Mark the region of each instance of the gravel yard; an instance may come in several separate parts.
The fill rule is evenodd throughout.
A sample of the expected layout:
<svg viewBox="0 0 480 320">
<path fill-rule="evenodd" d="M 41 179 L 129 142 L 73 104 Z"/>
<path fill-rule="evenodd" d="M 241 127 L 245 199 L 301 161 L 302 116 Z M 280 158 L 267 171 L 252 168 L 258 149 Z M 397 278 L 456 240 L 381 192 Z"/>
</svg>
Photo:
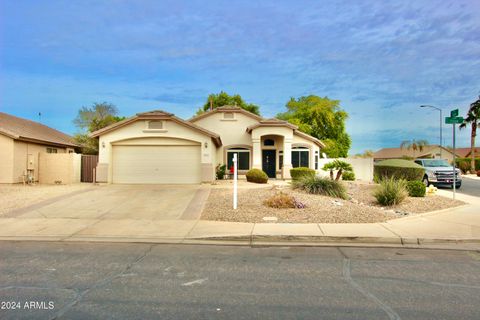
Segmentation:
<svg viewBox="0 0 480 320">
<path fill-rule="evenodd" d="M 10 211 L 21 208 L 55 197 L 92 187 L 92 184 L 53 185 L 21 185 L 17 184 L 15 185 L 0 185 L 0 215 L 4 214 Z"/>
<path fill-rule="evenodd" d="M 302 191 L 294 190 L 287 186 L 281 186 L 250 189 L 246 188 L 239 189 L 238 198 L 238 210 L 232 211 L 232 190 L 228 188 L 221 188 L 213 189 L 200 219 L 209 220 L 245 222 L 265 222 L 264 217 L 277 217 L 277 222 L 306 223 L 369 223 L 380 222 L 408 215 L 437 210 L 464 204 L 460 201 L 455 201 L 438 195 L 421 198 L 407 198 L 402 204 L 392 207 L 383 208 L 377 204 L 372 194 L 377 185 L 352 182 L 354 183 L 346 183 L 351 200 L 336 199 L 324 196 L 308 194 Z M 304 203 L 307 207 L 303 209 L 276 209 L 262 205 L 265 199 L 279 191 L 293 195 L 296 199 Z"/>
</svg>

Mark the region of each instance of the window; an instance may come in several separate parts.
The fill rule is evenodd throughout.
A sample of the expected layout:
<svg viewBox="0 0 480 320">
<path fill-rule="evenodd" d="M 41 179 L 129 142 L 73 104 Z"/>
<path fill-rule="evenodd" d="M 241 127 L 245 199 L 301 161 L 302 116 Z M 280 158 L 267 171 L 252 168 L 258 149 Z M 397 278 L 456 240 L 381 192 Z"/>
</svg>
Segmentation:
<svg viewBox="0 0 480 320">
<path fill-rule="evenodd" d="M 246 149 L 236 148 L 238 149 L 231 149 L 227 151 L 227 170 L 231 170 L 230 169 L 233 165 L 233 155 L 237 153 L 238 165 L 238 170 L 249 170 L 250 168 L 250 150 Z"/>
<path fill-rule="evenodd" d="M 226 119 L 234 119 L 234 113 L 232 112 L 224 112 L 223 114 L 223 118 Z"/>
<path fill-rule="evenodd" d="M 319 156 L 317 155 L 315 155 L 315 170 L 319 170 L 318 169 Z"/>
<path fill-rule="evenodd" d="M 46 148 L 46 152 L 49 153 L 57 153 L 57 149 L 55 148 Z"/>
<path fill-rule="evenodd" d="M 148 129 L 158 130 L 159 129 L 163 129 L 163 121 L 159 120 L 154 120 L 156 121 L 149 121 L 148 124 Z"/>
<path fill-rule="evenodd" d="M 283 155 L 283 151 L 279 151 L 279 169 L 282 169 L 283 167 L 283 161 L 284 157 Z"/>
<path fill-rule="evenodd" d="M 268 139 L 264 140 L 264 146 L 274 146 L 275 143 L 273 139 Z"/>
<path fill-rule="evenodd" d="M 309 167 L 309 150 L 306 148 L 294 148 L 292 151 L 292 167 Z"/>
</svg>

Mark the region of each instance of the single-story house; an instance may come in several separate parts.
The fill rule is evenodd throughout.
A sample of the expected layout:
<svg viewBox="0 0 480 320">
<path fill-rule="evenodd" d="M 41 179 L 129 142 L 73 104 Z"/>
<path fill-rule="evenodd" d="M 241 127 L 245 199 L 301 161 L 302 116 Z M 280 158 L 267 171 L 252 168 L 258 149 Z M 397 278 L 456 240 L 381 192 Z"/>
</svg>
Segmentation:
<svg viewBox="0 0 480 320">
<path fill-rule="evenodd" d="M 99 163 L 97 167 L 97 182 L 135 184 L 175 184 L 209 182 L 214 180 L 217 165 L 226 165 L 228 170 L 232 165 L 233 155 L 237 153 L 239 174 L 244 175 L 250 168 L 260 168 L 272 178 L 290 179 L 290 168 L 300 166 L 318 169 L 318 161 L 321 148 L 325 147 L 321 141 L 298 130 L 297 126 L 278 119 L 265 119 L 236 106 L 225 106 L 214 109 L 192 118 L 187 121 L 179 118 L 172 114 L 159 110 L 141 113 L 92 133 L 93 137 L 99 137 Z"/>
<path fill-rule="evenodd" d="M 445 159 L 450 162 L 454 161 L 453 160 L 453 151 L 441 146 L 437 145 L 427 145 L 422 148 L 422 150 L 416 150 L 404 148 L 384 148 L 377 151 L 373 154 L 374 161 L 378 161 L 390 159 L 398 159 L 406 157 L 411 158 L 430 158 Z"/>
<path fill-rule="evenodd" d="M 456 148 L 455 151 L 456 155 L 462 158 L 471 158 L 471 148 L 469 147 L 467 148 Z M 475 158 L 480 158 L 480 148 L 476 147 L 475 148 L 474 150 L 475 154 Z"/>
<path fill-rule="evenodd" d="M 4 113 L 0 112 L 0 183 L 19 183 L 25 181 L 30 176 L 36 181 L 38 181 L 39 173 L 39 153 L 72 153 L 77 146 L 70 136 L 40 123 L 17 117 Z"/>
</svg>

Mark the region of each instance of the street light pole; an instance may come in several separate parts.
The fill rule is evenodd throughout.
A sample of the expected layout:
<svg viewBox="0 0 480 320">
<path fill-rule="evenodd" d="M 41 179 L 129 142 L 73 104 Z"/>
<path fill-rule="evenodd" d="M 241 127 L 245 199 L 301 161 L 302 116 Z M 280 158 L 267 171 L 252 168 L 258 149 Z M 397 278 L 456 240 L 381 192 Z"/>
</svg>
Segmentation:
<svg viewBox="0 0 480 320">
<path fill-rule="evenodd" d="M 443 139 L 442 135 L 443 127 L 442 121 L 443 117 L 442 109 L 434 106 L 428 105 L 422 105 L 419 107 L 424 108 L 431 108 L 439 111 L 440 113 L 439 123 L 440 137 L 440 156 L 442 159 L 442 147 Z"/>
</svg>

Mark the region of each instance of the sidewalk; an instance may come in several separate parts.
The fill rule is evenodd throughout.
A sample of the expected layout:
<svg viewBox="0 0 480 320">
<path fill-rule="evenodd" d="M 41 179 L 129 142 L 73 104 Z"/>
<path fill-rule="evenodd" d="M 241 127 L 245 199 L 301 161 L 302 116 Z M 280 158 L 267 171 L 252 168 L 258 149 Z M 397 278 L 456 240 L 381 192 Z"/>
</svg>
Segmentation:
<svg viewBox="0 0 480 320">
<path fill-rule="evenodd" d="M 459 248 L 480 249 L 480 198 L 458 194 L 457 198 L 470 204 L 455 208 L 392 220 L 383 223 L 361 224 L 333 224 L 249 223 L 244 223 L 198 220 L 159 220 L 137 219 L 111 219 L 107 220 L 76 218 L 44 218 L 39 215 L 26 218 L 0 218 L 0 240 L 71 241 L 106 242 L 137 242 L 238 245 L 259 246 L 270 245 L 289 246 L 293 245 L 314 246 L 344 245 L 349 246 L 378 246 L 429 247 L 446 246 Z M 452 196 L 448 191 L 440 190 L 439 193 L 446 196 Z"/>
</svg>

